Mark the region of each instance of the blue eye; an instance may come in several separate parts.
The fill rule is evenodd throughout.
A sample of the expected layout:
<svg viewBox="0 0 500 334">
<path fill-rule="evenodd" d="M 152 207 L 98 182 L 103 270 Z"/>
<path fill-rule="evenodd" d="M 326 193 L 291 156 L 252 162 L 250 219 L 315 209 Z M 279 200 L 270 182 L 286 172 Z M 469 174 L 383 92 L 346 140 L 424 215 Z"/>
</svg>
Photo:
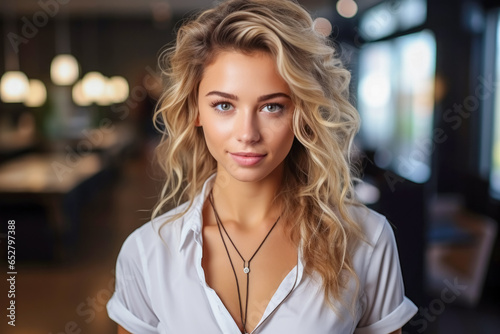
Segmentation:
<svg viewBox="0 0 500 334">
<path fill-rule="evenodd" d="M 212 108 L 214 108 L 219 112 L 224 112 L 228 111 L 232 109 L 232 105 L 230 103 L 226 102 L 218 102 L 218 101 L 211 104 Z"/>
<path fill-rule="evenodd" d="M 263 108 L 263 110 L 267 108 L 267 111 L 271 113 L 278 113 L 283 111 L 284 107 L 282 104 L 276 103 L 272 103 L 265 105 Z"/>
</svg>

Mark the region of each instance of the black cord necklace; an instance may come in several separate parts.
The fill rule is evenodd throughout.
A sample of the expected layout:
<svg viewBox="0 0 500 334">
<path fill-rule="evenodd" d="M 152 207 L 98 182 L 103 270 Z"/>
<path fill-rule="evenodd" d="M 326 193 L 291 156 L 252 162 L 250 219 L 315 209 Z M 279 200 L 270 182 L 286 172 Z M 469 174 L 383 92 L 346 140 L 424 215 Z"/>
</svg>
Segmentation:
<svg viewBox="0 0 500 334">
<path fill-rule="evenodd" d="M 250 263 L 261 247 L 269 235 L 276 225 L 279 220 L 281 216 L 279 216 L 274 224 L 267 234 L 266 236 L 252 256 L 247 262 L 240 253 L 235 245 L 224 227 L 216 210 L 213 201 L 213 194 L 210 190 L 209 199 L 215 214 L 218 227 L 220 235 L 222 240 L 227 254 L 235 277 L 238 293 L 240 312 L 241 322 L 242 320 L 243 332 L 244 334 L 248 334 L 246 330 L 246 326 L 248 303 L 249 278 L 250 268 Z M 246 298 L 245 313 L 245 317 L 243 318 L 242 306 L 240 292 L 238 280 L 235 269 L 230 256 L 224 239 L 221 230 L 221 226 L 230 241 L 240 257 L 243 261 L 243 270 L 247 275 Z"/>
</svg>

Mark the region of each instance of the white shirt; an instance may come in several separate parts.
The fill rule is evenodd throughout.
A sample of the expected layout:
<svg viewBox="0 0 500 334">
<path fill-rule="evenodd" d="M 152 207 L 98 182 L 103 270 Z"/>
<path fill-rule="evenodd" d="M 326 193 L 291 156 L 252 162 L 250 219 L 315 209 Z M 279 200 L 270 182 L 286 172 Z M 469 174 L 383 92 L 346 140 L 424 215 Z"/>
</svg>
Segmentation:
<svg viewBox="0 0 500 334">
<path fill-rule="evenodd" d="M 148 334 L 158 333 L 177 334 L 205 333 L 210 334 L 236 334 L 240 332 L 237 325 L 215 291 L 206 284 L 204 271 L 201 265 L 203 240 L 202 235 L 202 208 L 215 179 L 215 173 L 206 180 L 200 194 L 196 196 L 192 207 L 185 215 L 160 229 L 163 243 L 157 232 L 158 226 L 168 216 L 185 208 L 188 201 L 138 228 L 125 241 L 117 258 L 115 291 L 107 306 L 109 317 L 131 333 Z M 345 308 L 340 308 L 341 318 L 325 304 L 320 282 L 318 274 L 311 276 L 303 275 L 303 264 L 300 246 L 298 250 L 298 263 L 283 280 L 269 303 L 259 323 L 252 332 L 257 334 L 306 333 L 325 334 L 330 333 L 387 334 L 403 326 L 417 311 L 417 307 L 405 296 L 397 249 L 392 229 L 385 217 L 371 210 L 356 207 L 352 212 L 372 245 L 361 242 L 352 255 L 353 265 L 360 281 L 360 294 L 355 302 L 356 310 L 354 319 Z M 353 297 L 353 284 L 343 294 L 347 306 Z"/>
</svg>

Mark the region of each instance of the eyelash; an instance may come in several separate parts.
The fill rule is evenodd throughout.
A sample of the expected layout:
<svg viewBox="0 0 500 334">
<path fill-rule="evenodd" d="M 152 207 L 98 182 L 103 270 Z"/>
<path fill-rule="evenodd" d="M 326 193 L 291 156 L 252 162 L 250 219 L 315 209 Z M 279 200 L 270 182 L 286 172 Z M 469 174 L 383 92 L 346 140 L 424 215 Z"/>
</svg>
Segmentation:
<svg viewBox="0 0 500 334">
<path fill-rule="evenodd" d="M 229 102 L 225 101 L 215 101 L 211 103 L 210 106 L 215 109 L 216 112 L 222 114 L 226 113 L 227 111 L 220 110 L 216 108 L 218 105 L 223 104 L 228 104 L 232 106 L 233 105 Z M 277 103 L 268 103 L 264 105 L 263 108 L 270 106 L 275 106 L 279 108 L 281 110 L 274 112 L 268 112 L 271 114 L 278 114 L 283 112 L 285 107 L 283 104 Z"/>
</svg>

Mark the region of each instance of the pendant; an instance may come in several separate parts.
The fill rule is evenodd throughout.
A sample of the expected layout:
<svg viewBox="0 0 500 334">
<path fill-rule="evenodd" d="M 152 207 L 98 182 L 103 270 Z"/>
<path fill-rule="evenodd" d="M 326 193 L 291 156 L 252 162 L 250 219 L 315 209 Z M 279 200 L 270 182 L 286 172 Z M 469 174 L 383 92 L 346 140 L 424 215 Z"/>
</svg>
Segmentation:
<svg viewBox="0 0 500 334">
<path fill-rule="evenodd" d="M 244 271 L 243 269 L 244 273 L 246 273 L 246 274 L 250 272 L 250 269 L 248 267 L 244 267 Z"/>
</svg>

